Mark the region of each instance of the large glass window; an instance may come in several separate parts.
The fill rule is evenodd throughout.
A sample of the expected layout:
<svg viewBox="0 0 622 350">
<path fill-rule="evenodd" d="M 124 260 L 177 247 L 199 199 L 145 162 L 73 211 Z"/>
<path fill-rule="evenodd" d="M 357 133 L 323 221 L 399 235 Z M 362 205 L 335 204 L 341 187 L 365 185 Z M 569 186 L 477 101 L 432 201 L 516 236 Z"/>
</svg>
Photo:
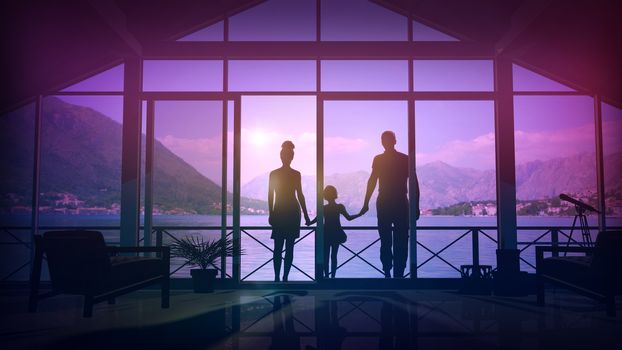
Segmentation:
<svg viewBox="0 0 622 350">
<path fill-rule="evenodd" d="M 594 116 L 593 98 L 586 96 L 515 96 L 514 101 L 515 125 L 517 221 L 524 229 L 518 231 L 518 241 L 523 242 L 550 242 L 556 239 L 550 232 L 541 237 L 541 230 L 527 228 L 527 226 L 554 227 L 568 227 L 573 225 L 573 217 L 576 213 L 574 205 L 559 198 L 562 193 L 597 207 L 595 147 Z M 571 229 L 565 229 L 557 236 L 560 242 L 579 243 L 583 241 L 578 227 L 571 233 Z M 530 249 L 523 253 L 522 268 L 526 271 L 533 271 L 535 266 L 534 251 Z M 596 213 L 587 213 L 590 225 L 596 225 Z M 592 238 L 595 239 L 596 231 L 592 231 Z"/>
<path fill-rule="evenodd" d="M 268 220 L 267 203 L 269 173 L 282 166 L 280 158 L 281 144 L 287 139 L 295 144 L 295 156 L 291 166 L 301 173 L 302 187 L 310 217 L 315 217 L 316 180 L 316 98 L 312 96 L 243 96 L 241 102 L 241 196 L 241 223 L 243 227 L 255 226 L 268 227 L 268 229 L 260 229 L 244 228 L 242 234 L 242 248 L 246 251 L 242 258 L 241 275 L 244 280 L 273 280 L 272 253 L 262 245 L 273 248 Z M 314 235 L 310 229 L 302 229 L 300 233 L 300 241 L 296 244 L 293 265 L 289 280 L 309 280 L 301 271 L 314 277 Z"/>
<path fill-rule="evenodd" d="M 384 151 L 380 139 L 382 132 L 389 130 L 394 131 L 397 141 L 396 150 L 408 155 L 407 101 L 325 101 L 324 106 L 324 186 L 331 185 L 337 189 L 338 195 L 336 202 L 344 205 L 347 211 L 354 216 L 362 209 L 368 179 L 371 171 L 373 158 Z M 376 205 L 377 188 L 369 204 L 370 210 L 366 215 L 351 222 L 342 217 L 341 221 L 348 237 L 347 242 L 340 247 L 338 253 L 338 265 L 344 265 L 338 268 L 336 276 L 340 278 L 357 278 L 382 277 L 382 266 L 379 256 L 378 230 L 360 229 L 360 227 L 377 226 Z M 355 256 L 359 252 L 360 258 Z"/>
<path fill-rule="evenodd" d="M 408 91 L 408 62 L 399 60 L 323 60 L 321 63 L 321 89 L 324 91 Z"/>
<path fill-rule="evenodd" d="M 229 91 L 316 91 L 316 62 L 308 60 L 231 60 L 229 63 Z"/>
<path fill-rule="evenodd" d="M 208 240 L 221 239 L 222 191 L 222 125 L 223 101 L 156 101 L 154 107 L 154 116 L 153 197 L 153 227 L 166 227 L 166 231 L 170 236 L 163 237 L 165 242 L 172 240 L 171 236 L 178 238 L 191 236 Z M 174 275 L 180 277 L 189 277 L 190 266 L 185 266 Z M 172 259 L 172 269 L 175 270 L 183 265 L 183 260 Z M 178 226 L 196 226 L 193 230 L 174 228 Z M 231 193 L 228 193 L 228 202 L 231 202 Z"/>
<path fill-rule="evenodd" d="M 229 20 L 229 40 L 234 41 L 312 41 L 316 40 L 316 0 L 269 0 L 233 16 Z"/>
<path fill-rule="evenodd" d="M 145 60 L 143 63 L 143 91 L 222 91 L 223 87 L 223 62 L 218 60 Z"/>
<path fill-rule="evenodd" d="M 413 71 L 414 87 L 415 91 L 493 91 L 494 87 L 493 78 L 493 62 L 490 60 L 415 60 L 413 64 Z"/>
<path fill-rule="evenodd" d="M 321 39 L 324 41 L 404 41 L 408 40 L 407 19 L 405 16 L 398 14 L 370 1 L 364 0 L 344 0 L 338 1 L 322 0 L 321 7 Z"/>
<path fill-rule="evenodd" d="M 28 263 L 30 259 L 30 221 L 32 212 L 32 191 L 33 179 L 35 107 L 33 103 L 0 116 L 0 165 L 1 169 L 0 190 L 0 226 L 2 230 L 0 234 L 0 279 L 26 281 L 29 277 Z"/>
<path fill-rule="evenodd" d="M 609 104 L 603 103 L 602 108 L 603 141 L 604 165 L 605 191 L 605 204 L 607 219 L 605 224 L 609 227 L 622 227 L 622 137 L 622 109 Z"/>
<path fill-rule="evenodd" d="M 104 230 L 104 235 L 109 242 L 118 242 L 118 228 L 120 221 L 122 122 L 122 96 L 50 96 L 43 99 L 42 112 L 40 180 L 40 225 L 45 226 L 111 226 L 110 230 Z"/>
<path fill-rule="evenodd" d="M 420 208 L 422 216 L 418 223 L 419 226 L 438 226 L 493 227 L 497 226 L 496 215 L 497 206 L 496 199 L 494 109 L 494 101 L 416 101 L 415 106 L 416 125 L 415 129 L 417 173 L 421 192 Z M 417 249 L 419 269 L 418 277 L 457 277 L 459 272 L 440 259 L 432 257 L 433 252 L 437 252 L 464 234 L 465 230 L 418 230 L 417 234 L 419 245 Z M 458 268 L 460 264 L 471 264 L 471 234 L 464 236 L 444 251 L 441 256 Z M 480 233 L 480 264 L 495 265 L 495 254 L 496 244 L 491 238 L 497 238 L 494 230 L 483 230 L 490 238 Z"/>
</svg>

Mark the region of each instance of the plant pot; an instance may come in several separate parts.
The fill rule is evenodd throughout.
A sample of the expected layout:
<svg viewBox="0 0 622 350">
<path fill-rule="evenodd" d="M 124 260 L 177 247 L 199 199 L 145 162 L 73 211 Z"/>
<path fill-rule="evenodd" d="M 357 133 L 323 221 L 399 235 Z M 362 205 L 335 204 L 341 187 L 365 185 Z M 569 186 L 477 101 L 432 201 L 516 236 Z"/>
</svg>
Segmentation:
<svg viewBox="0 0 622 350">
<path fill-rule="evenodd" d="M 192 269 L 190 270 L 193 283 L 193 288 L 195 293 L 210 293 L 214 291 L 214 282 L 217 275 L 217 269 Z"/>
</svg>

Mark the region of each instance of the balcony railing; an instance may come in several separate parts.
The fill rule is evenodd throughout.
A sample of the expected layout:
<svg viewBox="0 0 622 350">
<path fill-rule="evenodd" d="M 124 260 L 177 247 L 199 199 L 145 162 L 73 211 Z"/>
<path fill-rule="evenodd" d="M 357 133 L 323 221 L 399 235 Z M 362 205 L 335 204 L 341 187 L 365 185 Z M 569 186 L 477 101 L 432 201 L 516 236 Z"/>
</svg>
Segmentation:
<svg viewBox="0 0 622 350">
<path fill-rule="evenodd" d="M 445 268 L 441 276 L 418 273 L 418 277 L 460 277 L 460 263 L 475 265 L 487 264 L 495 266 L 496 261 L 494 257 L 497 241 L 497 226 L 417 226 L 417 271 L 421 272 L 433 262 Z M 535 271 L 535 246 L 541 245 L 552 246 L 581 246 L 580 235 L 570 236 L 571 226 L 523 226 L 518 228 L 518 248 L 520 252 L 521 269 L 530 272 Z M 5 255 L 17 261 L 1 273 L 0 281 L 27 279 L 33 246 L 30 241 L 30 228 L 25 226 L 0 227 L 1 236 L 0 247 L 17 247 L 22 249 L 10 248 L 12 255 Z M 270 226 L 244 226 L 240 229 L 243 250 L 245 242 L 252 242 L 267 254 L 258 254 L 254 252 L 252 257 L 243 258 L 244 270 L 239 282 L 250 281 L 272 262 L 272 249 L 269 239 Z M 379 264 L 379 259 L 371 259 L 365 255 L 371 249 L 379 247 L 380 239 L 376 236 L 369 241 L 356 247 L 351 240 L 341 245 L 341 249 L 351 255 L 338 263 L 337 272 L 356 262 L 370 273 L 364 277 L 383 277 L 383 272 Z M 157 246 L 169 244 L 183 236 L 190 235 L 200 235 L 217 238 L 222 237 L 223 229 L 219 226 L 155 226 L 152 231 Z M 87 226 L 80 229 L 98 230 L 103 232 L 107 244 L 119 245 L 119 227 L 105 226 Z M 232 278 L 232 259 L 226 258 L 213 267 L 219 270 L 221 278 Z M 173 258 L 171 274 L 176 277 L 188 277 L 187 263 Z M 315 281 L 314 272 L 297 263 L 296 258 L 291 268 L 309 281 Z M 306 240 L 313 246 L 315 227 L 303 227 L 301 236 L 295 242 L 296 246 Z M 357 231 L 376 231 L 378 227 L 372 226 L 344 227 L 354 237 Z M 41 226 L 39 231 L 79 228 L 74 226 Z M 225 236 L 229 237 L 233 236 L 233 227 L 226 227 Z M 596 227 L 589 227 L 594 236 L 598 232 Z M 434 234 L 434 239 L 425 239 L 426 234 Z M 460 257 L 451 251 L 460 248 Z M 141 228 L 140 243 L 145 239 Z M 406 277 L 411 276 L 411 271 L 407 271 Z M 482 245 L 489 245 L 483 250 Z M 464 247 L 471 251 L 465 252 Z M 315 268 L 313 262 L 310 267 Z"/>
</svg>

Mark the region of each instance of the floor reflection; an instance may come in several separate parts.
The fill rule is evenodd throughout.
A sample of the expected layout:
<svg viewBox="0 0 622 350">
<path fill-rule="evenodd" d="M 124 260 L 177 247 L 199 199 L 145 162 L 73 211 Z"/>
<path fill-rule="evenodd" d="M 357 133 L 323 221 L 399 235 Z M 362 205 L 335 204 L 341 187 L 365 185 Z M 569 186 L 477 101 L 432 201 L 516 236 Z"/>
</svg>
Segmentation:
<svg viewBox="0 0 622 350">
<path fill-rule="evenodd" d="M 511 298 L 468 296 L 442 291 L 329 291 L 323 290 L 279 291 L 239 290 L 217 292 L 211 295 L 199 295 L 181 292 L 173 298 L 172 309 L 168 311 L 159 309 L 155 294 L 152 308 L 149 299 L 139 298 L 111 306 L 102 306 L 92 321 L 80 319 L 78 307 L 72 322 L 59 330 L 68 332 L 60 339 L 46 344 L 41 348 L 138 349 L 230 349 L 234 350 L 283 349 L 291 350 L 340 349 L 513 349 L 620 349 L 619 335 L 622 328 L 622 318 L 607 318 L 601 307 L 579 296 L 560 293 L 551 295 L 551 306 L 538 308 L 533 297 Z M 149 319 L 154 315 L 162 319 Z"/>
</svg>

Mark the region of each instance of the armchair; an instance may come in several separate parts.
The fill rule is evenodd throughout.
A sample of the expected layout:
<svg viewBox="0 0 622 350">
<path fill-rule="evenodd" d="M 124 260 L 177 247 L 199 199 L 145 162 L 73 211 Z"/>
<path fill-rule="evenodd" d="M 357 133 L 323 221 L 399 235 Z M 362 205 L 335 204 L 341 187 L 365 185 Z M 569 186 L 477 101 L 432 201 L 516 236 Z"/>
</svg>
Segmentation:
<svg viewBox="0 0 622 350">
<path fill-rule="evenodd" d="M 72 231 L 51 231 L 35 238 L 35 256 L 30 282 L 29 312 L 35 312 L 39 300 L 62 293 L 84 295 L 83 317 L 91 317 L 94 304 L 106 300 L 112 305 L 116 297 L 155 283 L 161 283 L 161 308 L 169 308 L 170 282 L 169 278 L 170 264 L 170 252 L 168 247 L 107 247 L 101 233 L 97 231 L 76 230 Z M 52 292 L 39 294 L 41 267 L 44 255 L 46 256 L 52 284 Z M 140 253 L 142 252 L 155 252 L 159 257 L 118 256 L 119 253 Z"/>
<path fill-rule="evenodd" d="M 621 294 L 622 290 L 622 231 L 602 231 L 597 237 L 595 247 L 558 247 L 542 246 L 536 247 L 537 304 L 544 307 L 545 302 L 544 283 L 549 282 L 567 288 L 606 304 L 607 316 L 616 316 L 615 296 Z M 572 253 L 585 253 L 585 256 L 556 256 L 563 252 Z M 554 256 L 545 258 L 544 252 L 552 252 Z"/>
</svg>

